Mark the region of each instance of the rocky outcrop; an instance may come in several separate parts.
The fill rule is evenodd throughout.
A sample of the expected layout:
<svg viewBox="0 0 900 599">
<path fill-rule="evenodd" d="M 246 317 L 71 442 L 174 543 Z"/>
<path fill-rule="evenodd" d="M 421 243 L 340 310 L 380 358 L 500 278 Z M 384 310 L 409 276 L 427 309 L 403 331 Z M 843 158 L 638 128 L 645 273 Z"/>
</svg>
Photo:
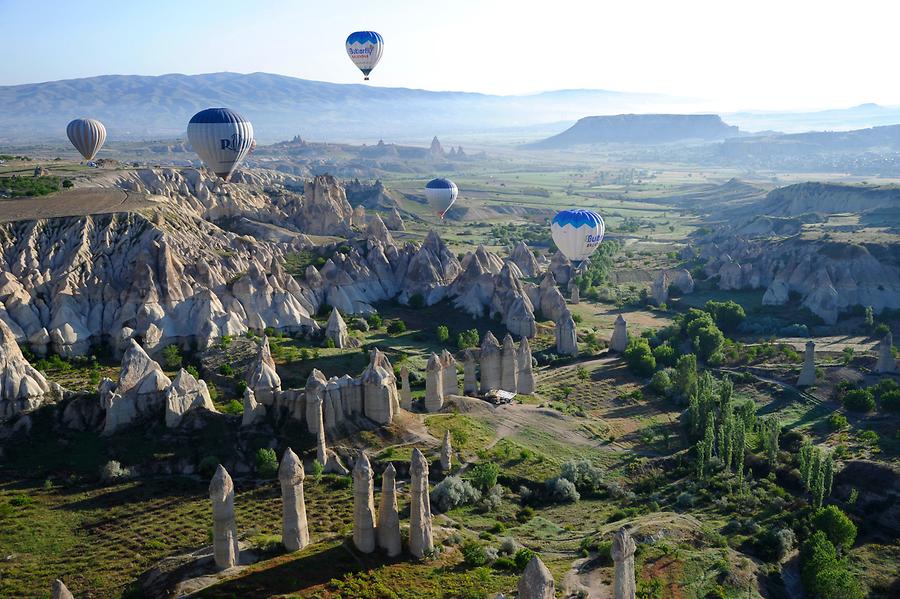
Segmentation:
<svg viewBox="0 0 900 599">
<path fill-rule="evenodd" d="M 426 388 L 424 404 L 427 412 L 439 412 L 443 406 L 443 379 L 442 381 L 443 368 L 439 357 L 434 353 L 432 353 L 426 365 Z"/>
<path fill-rule="evenodd" d="M 446 397 L 459 394 L 459 388 L 457 368 L 457 363 L 452 353 L 445 349 L 441 353 L 440 359 L 441 367 L 442 395 Z"/>
<path fill-rule="evenodd" d="M 189 411 L 197 409 L 204 409 L 212 412 L 216 411 L 206 384 L 203 380 L 199 380 L 182 368 L 169 388 L 165 391 L 165 420 L 167 428 L 175 428 L 180 425 L 185 414 Z"/>
<path fill-rule="evenodd" d="M 349 235 L 353 210 L 346 198 L 346 192 L 342 186 L 332 175 L 320 175 L 305 183 L 302 204 L 295 207 L 290 216 L 291 220 L 303 231 L 308 234 L 323 235 Z"/>
<path fill-rule="evenodd" d="M 375 550 L 376 540 L 376 525 L 375 518 L 373 472 L 367 456 L 363 451 L 357 459 L 353 469 L 353 487 L 354 505 L 353 538 L 354 546 L 363 553 L 370 553 Z"/>
<path fill-rule="evenodd" d="M 104 434 L 111 434 L 139 419 L 150 417 L 162 417 L 164 410 L 167 390 L 172 384 L 159 365 L 134 340 L 130 340 L 130 347 L 123 356 L 122 363 L 117 384 L 107 378 L 101 381 L 99 389 L 101 405 L 105 411 Z"/>
<path fill-rule="evenodd" d="M 317 444 L 316 459 L 323 467 L 323 473 L 331 473 L 343 476 L 349 474 L 349 470 L 344 465 L 341 461 L 338 455 L 327 447 L 326 436 L 326 427 L 323 422 L 323 414 L 320 402 L 317 417 L 320 423 L 317 427 Z"/>
<path fill-rule="evenodd" d="M 658 307 L 668 302 L 670 281 L 668 273 L 662 270 L 652 284 L 651 292 L 654 302 Z"/>
<path fill-rule="evenodd" d="M 305 387 L 305 417 L 307 424 L 307 429 L 309 433 L 316 434 L 323 425 L 324 419 L 324 409 L 325 391 L 327 384 L 327 380 L 322 372 L 317 369 L 313 369 L 307 379 Z"/>
<path fill-rule="evenodd" d="M 223 466 L 219 465 L 209 487 L 209 493 L 212 505 L 213 519 L 213 545 L 215 566 L 221 570 L 227 569 L 237 565 L 239 557 L 239 551 L 234 511 L 234 487 L 232 479 Z"/>
<path fill-rule="evenodd" d="M 615 320 L 613 333 L 609 345 L 611 351 L 618 353 L 623 353 L 627 348 L 629 342 L 629 338 L 627 330 L 627 323 L 622 314 L 619 314 Z"/>
<path fill-rule="evenodd" d="M 303 485 L 305 474 L 302 462 L 293 450 L 289 448 L 284 453 L 278 471 L 278 478 L 281 486 L 283 511 L 282 542 L 287 551 L 297 551 L 308 545 L 310 541 L 307 519 Z"/>
<path fill-rule="evenodd" d="M 61 580 L 58 579 L 53 582 L 51 589 L 51 599 L 74 599 L 73 595 L 66 586 Z"/>
<path fill-rule="evenodd" d="M 614 572 L 613 593 L 615 599 L 635 599 L 636 592 L 634 562 L 634 556 L 636 549 L 636 545 L 627 530 L 623 527 L 618 530 L 614 536 L 610 551 L 614 564 Z"/>
<path fill-rule="evenodd" d="M 426 555 L 430 555 L 433 549 L 432 518 L 430 504 L 430 493 L 428 479 L 429 470 L 427 461 L 422 453 L 418 448 L 413 448 L 410 466 L 410 554 L 419 559 L 423 559 Z"/>
<path fill-rule="evenodd" d="M 555 584 L 552 576 L 550 572 L 538 556 L 535 555 L 527 565 L 517 585 L 518 595 L 518 599 L 555 599 Z"/>
<path fill-rule="evenodd" d="M 500 389 L 514 393 L 517 393 L 518 385 L 517 381 L 518 375 L 517 349 L 511 335 L 507 333 L 503 341 L 501 352 L 501 380 Z"/>
<path fill-rule="evenodd" d="M 478 381 L 476 373 L 477 362 L 476 361 L 473 352 L 470 350 L 466 350 L 464 360 L 464 376 L 463 393 L 467 396 L 475 396 L 478 392 Z"/>
<path fill-rule="evenodd" d="M 882 339 L 879 343 L 877 348 L 878 354 L 877 362 L 874 371 L 877 373 L 892 373 L 896 371 L 896 361 L 893 355 L 892 349 L 893 345 L 892 333 L 889 331 Z"/>
<path fill-rule="evenodd" d="M 0 318 L 0 420 L 21 413 L 28 413 L 44 404 L 60 398 L 61 391 L 58 387 L 54 390 L 42 374 L 30 365 L 22 353 L 11 330 L 4 321 Z"/>
<path fill-rule="evenodd" d="M 440 463 L 442 471 L 449 472 L 452 468 L 452 449 L 450 431 L 451 430 L 447 429 L 444 436 L 440 453 Z"/>
<path fill-rule="evenodd" d="M 242 422 L 241 426 L 254 426 L 264 421 L 266 414 L 266 408 L 257 402 L 253 390 L 248 387 L 244 390 L 243 397 L 243 407 Z"/>
<path fill-rule="evenodd" d="M 810 386 L 815 384 L 816 380 L 815 355 L 815 344 L 812 340 L 806 342 L 803 366 L 799 377 L 797 383 L 798 386 Z"/>
<path fill-rule="evenodd" d="M 399 301 L 408 302 L 410 297 L 417 294 L 421 294 L 425 301 L 426 305 L 431 305 L 440 301 L 445 298 L 449 287 L 462 270 L 459 261 L 437 234 L 433 231 L 429 231 L 423 244 L 410 258 L 403 281 L 404 285 L 399 295 Z"/>
<path fill-rule="evenodd" d="M 405 410 L 410 411 L 412 410 L 412 396 L 409 378 L 409 371 L 406 365 L 402 365 L 400 373 L 401 377 L 400 400 L 400 407 Z"/>
<path fill-rule="evenodd" d="M 482 341 L 480 360 L 480 390 L 481 394 L 485 394 L 490 391 L 500 389 L 502 384 L 502 379 L 501 346 L 492 332 L 488 331 Z"/>
<path fill-rule="evenodd" d="M 518 366 L 517 385 L 517 392 L 521 394 L 532 394 L 535 390 L 535 381 L 533 371 L 532 357 L 529 343 L 527 337 L 521 337 L 516 356 Z"/>
<path fill-rule="evenodd" d="M 396 378 L 393 372 L 393 368 L 384 353 L 376 349 L 371 352 L 369 365 L 362 374 L 362 378 L 365 416 L 374 422 L 382 425 L 390 423 L 399 407 L 399 394 L 396 384 Z"/>
<path fill-rule="evenodd" d="M 385 224 L 389 230 L 400 231 L 405 231 L 405 225 L 401 216 L 396 207 L 393 207 L 384 220 Z"/>
<path fill-rule="evenodd" d="M 552 274 L 548 273 L 544 275 L 536 292 L 537 298 L 536 307 L 539 307 L 540 311 L 544 317 L 554 322 L 558 321 L 568 309 L 564 298 L 556 285 L 556 282 Z"/>
<path fill-rule="evenodd" d="M 345 322 L 337 308 L 333 308 L 326 325 L 325 330 L 326 339 L 330 339 L 336 348 L 345 348 L 350 347 L 350 339 L 347 327 Z"/>
<path fill-rule="evenodd" d="M 387 553 L 388 557 L 394 557 L 400 554 L 402 550 L 399 513 L 396 492 L 396 471 L 393 464 L 389 464 L 383 474 L 377 529 L 378 546 Z"/>
<path fill-rule="evenodd" d="M 519 241 L 509 254 L 509 258 L 519 269 L 525 277 L 534 277 L 539 276 L 541 270 L 537 260 L 534 254 L 524 241 Z"/>
<path fill-rule="evenodd" d="M 254 391 L 256 399 L 264 405 L 269 406 L 273 404 L 276 397 L 281 390 L 281 380 L 277 372 L 275 364 L 271 354 L 268 337 L 263 337 L 255 362 L 248 371 L 247 380 L 247 386 Z"/>
<path fill-rule="evenodd" d="M 567 311 L 556 324 L 555 332 L 556 342 L 556 350 L 558 354 L 572 356 L 577 355 L 578 351 L 575 324 L 572 314 Z"/>
<path fill-rule="evenodd" d="M 379 215 L 376 214 L 369 222 L 367 226 L 366 236 L 369 239 L 375 240 L 385 247 L 394 246 L 394 240 L 389 231 L 386 225 Z"/>
<path fill-rule="evenodd" d="M 568 285 L 572 277 L 573 268 L 571 262 L 560 252 L 556 252 L 551 259 L 549 270 L 555 280 L 560 286 L 564 286 Z"/>
<path fill-rule="evenodd" d="M 580 290 L 578 285 L 571 285 L 570 300 L 570 304 L 576 305 L 580 303 Z"/>
</svg>

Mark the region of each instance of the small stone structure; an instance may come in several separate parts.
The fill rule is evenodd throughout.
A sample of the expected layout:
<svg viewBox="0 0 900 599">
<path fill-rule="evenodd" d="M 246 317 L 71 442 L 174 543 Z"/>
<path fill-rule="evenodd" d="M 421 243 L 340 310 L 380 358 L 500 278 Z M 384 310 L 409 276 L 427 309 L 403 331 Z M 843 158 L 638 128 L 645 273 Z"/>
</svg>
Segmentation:
<svg viewBox="0 0 900 599">
<path fill-rule="evenodd" d="M 611 351 L 618 353 L 623 353 L 627 348 L 629 342 L 629 338 L 627 330 L 627 323 L 622 314 L 619 314 L 615 321 L 614 328 L 609 347 Z"/>
<path fill-rule="evenodd" d="M 634 556 L 636 549 L 636 545 L 627 530 L 623 527 L 618 530 L 613 539 L 611 550 L 611 555 L 614 562 L 614 599 L 635 599 L 636 590 L 634 566 Z"/>
<path fill-rule="evenodd" d="M 356 461 L 353 471 L 354 518 L 353 527 L 353 541 L 356 548 L 363 553 L 370 553 L 375 550 L 376 540 L 375 536 L 376 532 L 374 497 L 373 471 L 369 459 L 363 451 Z"/>
<path fill-rule="evenodd" d="M 550 572 L 538 556 L 535 555 L 527 565 L 517 585 L 518 595 L 518 599 L 555 599 L 555 585 L 554 580 Z"/>
<path fill-rule="evenodd" d="M 806 342 L 803 366 L 797 382 L 797 386 L 810 386 L 816 384 L 815 353 L 815 344 L 812 340 Z"/>
<path fill-rule="evenodd" d="M 243 400 L 243 410 L 241 426 L 252 426 L 263 421 L 266 415 L 265 407 L 256 401 L 254 392 L 248 387 L 244 389 Z"/>
<path fill-rule="evenodd" d="M 377 530 L 378 546 L 386 552 L 388 556 L 393 557 L 399 555 L 402 549 L 401 542 L 400 522 L 396 494 L 396 471 L 393 464 L 389 464 L 383 473 L 381 494 Z"/>
<path fill-rule="evenodd" d="M 438 412 L 443 406 L 443 367 L 438 354 L 432 353 L 426 365 L 426 387 L 424 404 L 426 412 Z"/>
<path fill-rule="evenodd" d="M 893 339 L 890 330 L 880 342 L 877 349 L 878 353 L 878 359 L 874 371 L 877 373 L 892 373 L 896 371 L 896 361 L 892 353 Z"/>
<path fill-rule="evenodd" d="M 234 567 L 238 563 L 239 552 L 234 511 L 234 487 L 232 479 L 224 467 L 220 463 L 210 483 L 209 490 L 213 514 L 213 539 L 214 559 L 216 567 L 222 570 Z"/>
<path fill-rule="evenodd" d="M 445 472 L 449 472 L 452 468 L 452 450 L 450 430 L 447 429 L 444 436 L 440 454 L 440 461 L 441 469 Z"/>
<path fill-rule="evenodd" d="M 410 507 L 410 553 L 420 560 L 433 551 L 432 517 L 430 506 L 430 495 L 428 479 L 429 470 L 427 461 L 419 449 L 415 448 L 412 452 L 412 456 L 410 464 L 410 492 L 411 496 Z"/>
<path fill-rule="evenodd" d="M 287 551 L 297 551 L 308 545 L 310 541 L 307 520 L 303 485 L 305 474 L 302 462 L 295 453 L 289 448 L 284 452 L 278 472 L 278 476 L 281 487 L 283 507 L 283 523 L 282 542 Z"/>
</svg>

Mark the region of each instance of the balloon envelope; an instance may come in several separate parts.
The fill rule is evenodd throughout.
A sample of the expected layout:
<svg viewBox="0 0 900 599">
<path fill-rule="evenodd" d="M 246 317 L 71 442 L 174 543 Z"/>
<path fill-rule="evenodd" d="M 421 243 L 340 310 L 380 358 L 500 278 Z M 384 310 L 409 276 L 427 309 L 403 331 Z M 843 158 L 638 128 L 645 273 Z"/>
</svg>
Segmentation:
<svg viewBox="0 0 900 599">
<path fill-rule="evenodd" d="M 368 81 L 370 72 L 375 68 L 382 55 L 384 46 L 384 41 L 381 35 L 373 31 L 357 31 L 349 35 L 345 43 L 347 54 L 353 62 L 362 72 Z"/>
<path fill-rule="evenodd" d="M 439 215 L 443 219 L 446 213 L 456 200 L 458 193 L 458 189 L 455 183 L 445 178 L 437 178 L 430 181 L 426 184 L 425 191 L 426 198 L 429 204 Z"/>
<path fill-rule="evenodd" d="M 233 173 L 250 150 L 254 141 L 252 124 L 241 115 L 227 108 L 209 108 L 194 115 L 188 124 L 187 133 L 190 144 L 201 159 L 213 172 L 227 182 Z"/>
<path fill-rule="evenodd" d="M 93 159 L 104 143 L 107 135 L 105 127 L 101 122 L 95 119 L 90 119 L 80 118 L 71 121 L 67 126 L 67 134 L 68 138 L 73 145 L 85 159 L 89 161 Z"/>
<path fill-rule="evenodd" d="M 551 225 L 551 235 L 558 249 L 572 262 L 578 264 L 588 259 L 596 250 L 599 246 L 605 233 L 605 224 L 601 216 L 595 212 L 588 210 L 576 209 L 560 211 L 553 219 Z"/>
</svg>

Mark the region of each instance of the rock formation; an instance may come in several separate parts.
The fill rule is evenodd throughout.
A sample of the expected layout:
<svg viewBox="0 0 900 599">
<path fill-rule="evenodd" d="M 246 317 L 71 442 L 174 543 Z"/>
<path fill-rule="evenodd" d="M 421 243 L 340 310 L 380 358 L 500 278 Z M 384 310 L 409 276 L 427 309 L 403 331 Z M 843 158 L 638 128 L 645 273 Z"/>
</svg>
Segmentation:
<svg viewBox="0 0 900 599">
<path fill-rule="evenodd" d="M 365 206 L 361 205 L 358 205 L 353 208 L 350 220 L 350 225 L 359 228 L 365 227 L 367 219 L 366 213 Z"/>
<path fill-rule="evenodd" d="M 167 428 L 174 428 L 180 425 L 183 417 L 188 411 L 196 409 L 204 409 L 212 412 L 216 411 L 206 384 L 203 380 L 199 380 L 182 368 L 169 388 L 165 392 L 166 409 L 165 414 L 165 420 Z"/>
<path fill-rule="evenodd" d="M 570 300 L 571 304 L 576 305 L 580 303 L 580 290 L 578 285 L 571 285 L 571 293 Z"/>
<path fill-rule="evenodd" d="M 476 361 L 472 351 L 470 350 L 466 350 L 464 360 L 464 376 L 463 393 L 467 396 L 475 396 L 478 392 L 478 383 L 476 371 Z"/>
<path fill-rule="evenodd" d="M 283 508 L 283 523 L 282 542 L 287 551 L 297 551 L 308 545 L 310 541 L 307 520 L 303 486 L 305 475 L 302 461 L 289 447 L 284 453 L 278 471 L 278 476 L 281 487 Z"/>
<path fill-rule="evenodd" d="M 370 553 L 374 551 L 376 542 L 376 527 L 375 518 L 373 474 L 370 461 L 363 451 L 358 458 L 353 469 L 354 517 L 353 528 L 353 541 L 356 548 L 363 553 Z"/>
<path fill-rule="evenodd" d="M 320 175 L 304 184 L 303 205 L 293 216 L 292 220 L 307 234 L 324 235 L 341 235 L 345 236 L 350 234 L 350 224 L 353 217 L 353 210 L 346 198 L 346 193 L 342 185 L 331 175 Z"/>
<path fill-rule="evenodd" d="M 669 274 L 665 271 L 661 271 L 652 284 L 651 294 L 656 305 L 659 306 L 668 302 L 669 292 Z"/>
<path fill-rule="evenodd" d="M 567 310 L 556 324 L 556 350 L 558 354 L 572 356 L 577 355 L 578 352 L 575 323 L 571 314 Z"/>
<path fill-rule="evenodd" d="M 634 566 L 634 557 L 636 546 L 628 531 L 623 527 L 618 530 L 613 539 L 613 543 L 610 551 L 614 564 L 614 599 L 635 599 L 636 590 Z"/>
<path fill-rule="evenodd" d="M 517 387 L 517 392 L 521 394 L 532 394 L 535 390 L 535 381 L 533 371 L 532 357 L 529 343 L 526 337 L 521 337 L 516 356 L 518 366 Z"/>
<path fill-rule="evenodd" d="M 517 361 L 517 350 L 511 335 L 508 332 L 504 338 L 501 353 L 501 380 L 500 389 L 514 393 L 516 393 L 518 388 L 517 380 L 519 367 Z"/>
<path fill-rule="evenodd" d="M 254 392 L 248 387 L 244 390 L 243 399 L 243 405 L 242 426 L 252 426 L 264 421 L 266 414 L 265 406 L 261 405 L 256 401 Z"/>
<path fill-rule="evenodd" d="M 0 317 L 0 419 L 9 417 L 16 414 L 29 412 L 49 401 L 53 400 L 51 387 L 42 374 L 30 365 L 23 355 L 11 330 Z"/>
<path fill-rule="evenodd" d="M 349 472 L 335 452 L 328 449 L 326 441 L 326 427 L 323 421 L 323 416 L 322 403 L 320 402 L 315 405 L 318 405 L 316 417 L 320 423 L 316 426 L 317 446 L 316 460 L 323 466 L 323 472 L 341 475 L 347 475 Z"/>
<path fill-rule="evenodd" d="M 441 365 L 442 395 L 446 397 L 459 394 L 459 388 L 457 368 L 457 363 L 452 353 L 445 349 L 441 352 L 440 361 Z"/>
<path fill-rule="evenodd" d="M 51 599 L 74 599 L 73 595 L 66 586 L 61 580 L 58 579 L 53 582 L 51 590 Z"/>
<path fill-rule="evenodd" d="M 393 464 L 389 464 L 383 473 L 377 530 L 378 546 L 386 552 L 388 556 L 393 557 L 398 555 L 402 552 L 401 540 L 400 523 L 396 493 L 396 471 Z"/>
<path fill-rule="evenodd" d="M 443 370 L 440 359 L 435 353 L 432 353 L 426 365 L 426 388 L 424 405 L 427 412 L 435 412 L 440 411 L 443 406 L 443 383 L 442 378 Z"/>
<path fill-rule="evenodd" d="M 540 268 L 536 258 L 530 248 L 526 245 L 524 241 L 519 241 L 510 253 L 509 258 L 519 269 L 525 277 L 537 277 L 540 273 Z"/>
<path fill-rule="evenodd" d="M 333 308 L 327 323 L 325 330 L 326 339 L 330 339 L 336 348 L 346 348 L 350 346 L 350 339 L 346 324 L 337 308 Z"/>
<path fill-rule="evenodd" d="M 385 247 L 394 246 L 394 240 L 389 231 L 387 226 L 380 216 L 376 214 L 368 223 L 366 235 L 368 239 L 376 240 Z"/>
<path fill-rule="evenodd" d="M 541 281 L 539 286 L 536 290 L 536 295 L 534 305 L 539 308 L 544 317 L 554 322 L 558 321 L 568 310 L 564 297 L 557 286 L 552 274 L 548 272 L 544 276 Z"/>
<path fill-rule="evenodd" d="M 276 396 L 281 391 L 281 379 L 277 373 L 275 364 L 271 354 L 268 337 L 264 336 L 262 340 L 256 360 L 248 372 L 247 381 L 247 386 L 254 391 L 256 400 L 263 405 L 269 406 L 273 404 Z"/>
<path fill-rule="evenodd" d="M 170 387 L 171 381 L 166 377 L 158 363 L 152 360 L 136 341 L 130 340 L 130 347 L 123 356 L 122 363 L 117 383 L 105 378 L 100 384 L 100 397 L 101 405 L 105 410 L 104 434 L 110 434 L 140 418 L 157 415 L 163 416 L 166 390 Z"/>
<path fill-rule="evenodd" d="M 411 497 L 410 506 L 410 553 L 418 559 L 422 559 L 433 551 L 432 519 L 430 504 L 430 494 L 428 478 L 429 469 L 427 460 L 418 448 L 413 448 L 410 466 L 410 493 Z"/>
<path fill-rule="evenodd" d="M 440 457 L 441 470 L 449 473 L 452 468 L 452 450 L 450 430 L 446 429 L 441 448 Z"/>
<path fill-rule="evenodd" d="M 803 366 L 797 383 L 798 386 L 810 386 L 815 384 L 816 380 L 815 357 L 815 344 L 812 340 L 806 342 Z"/>
<path fill-rule="evenodd" d="M 402 365 L 400 373 L 401 377 L 400 400 L 400 407 L 405 410 L 410 411 L 412 410 L 412 396 L 409 379 L 409 371 L 406 365 Z"/>
<path fill-rule="evenodd" d="M 893 355 L 892 349 L 893 345 L 892 334 L 890 330 L 879 343 L 877 348 L 878 354 L 877 362 L 874 371 L 877 373 L 892 373 L 896 371 L 896 361 Z"/>
<path fill-rule="evenodd" d="M 551 259 L 549 270 L 552 274 L 554 279 L 560 286 L 564 286 L 568 284 L 572 276 L 572 266 L 569 260 L 560 252 L 556 252 Z"/>
<path fill-rule="evenodd" d="M 402 302 L 407 302 L 411 296 L 418 294 L 422 295 L 427 305 L 433 305 L 446 297 L 448 289 L 461 271 L 461 267 L 454 253 L 450 250 L 439 236 L 433 230 L 428 233 L 422 246 L 410 257 L 403 280 L 404 285 L 400 292 L 398 299 Z"/>
<path fill-rule="evenodd" d="M 362 375 L 364 406 L 364 415 L 377 424 L 388 424 L 392 421 L 394 413 L 399 409 L 399 393 L 397 389 L 393 368 L 384 353 L 375 348 L 370 354 L 370 363 Z"/>
<path fill-rule="evenodd" d="M 397 208 L 393 207 L 384 221 L 388 229 L 396 231 L 405 231 L 405 225 L 401 216 Z"/>
<path fill-rule="evenodd" d="M 209 490 L 213 514 L 213 538 L 214 560 L 217 568 L 225 570 L 238 564 L 239 552 L 234 511 L 234 488 L 232 479 L 223 466 L 219 465 L 210 483 Z"/>
<path fill-rule="evenodd" d="M 619 314 L 615 321 L 614 328 L 609 347 L 612 352 L 623 353 L 628 346 L 629 340 L 627 329 L 627 323 L 622 314 Z"/>
<path fill-rule="evenodd" d="M 552 576 L 550 572 L 538 556 L 535 555 L 527 565 L 518 583 L 518 599 L 555 599 L 555 584 Z"/>
<path fill-rule="evenodd" d="M 502 384 L 501 377 L 502 370 L 501 359 L 501 348 L 499 343 L 493 333 L 488 331 L 482 341 L 480 363 L 480 390 L 482 395 L 492 390 L 500 389 Z"/>
<path fill-rule="evenodd" d="M 307 424 L 307 430 L 312 434 L 316 434 L 324 421 L 324 410 L 325 390 L 327 383 L 323 373 L 317 369 L 313 369 L 307 379 L 305 387 L 305 416 Z"/>
</svg>

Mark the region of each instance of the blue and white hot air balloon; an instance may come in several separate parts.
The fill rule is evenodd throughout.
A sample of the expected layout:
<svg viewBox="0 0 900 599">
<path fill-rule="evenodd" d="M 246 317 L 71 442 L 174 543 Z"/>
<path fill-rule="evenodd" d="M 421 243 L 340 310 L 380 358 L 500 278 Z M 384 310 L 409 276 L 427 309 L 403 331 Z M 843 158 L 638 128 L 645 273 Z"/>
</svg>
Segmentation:
<svg viewBox="0 0 900 599">
<path fill-rule="evenodd" d="M 95 119 L 85 118 L 80 118 L 71 121 L 67 126 L 67 137 L 73 145 L 87 161 L 91 161 L 99 151 L 105 142 L 107 135 L 105 127 L 101 122 Z"/>
<path fill-rule="evenodd" d="M 346 41 L 346 50 L 348 55 L 353 62 L 362 72 L 365 80 L 369 80 L 369 75 L 379 61 L 382 55 L 384 46 L 384 41 L 382 37 L 379 33 L 372 31 L 358 31 L 350 34 Z"/>
<path fill-rule="evenodd" d="M 554 242 L 559 250 L 578 268 L 594 253 L 599 246 L 605 234 L 605 225 L 601 216 L 594 211 L 581 209 L 559 211 L 553 219 L 551 225 L 551 234 Z"/>
<path fill-rule="evenodd" d="M 428 203 L 438 214 L 443 219 L 446 213 L 456 200 L 458 195 L 458 188 L 456 184 L 450 180 L 445 178 L 437 178 L 428 182 L 425 187 L 425 193 Z"/>
<path fill-rule="evenodd" d="M 188 124 L 187 133 L 190 144 L 201 159 L 215 174 L 227 182 L 240 163 L 251 150 L 254 140 L 253 126 L 246 118 L 227 108 L 209 108 L 194 115 Z"/>
</svg>

